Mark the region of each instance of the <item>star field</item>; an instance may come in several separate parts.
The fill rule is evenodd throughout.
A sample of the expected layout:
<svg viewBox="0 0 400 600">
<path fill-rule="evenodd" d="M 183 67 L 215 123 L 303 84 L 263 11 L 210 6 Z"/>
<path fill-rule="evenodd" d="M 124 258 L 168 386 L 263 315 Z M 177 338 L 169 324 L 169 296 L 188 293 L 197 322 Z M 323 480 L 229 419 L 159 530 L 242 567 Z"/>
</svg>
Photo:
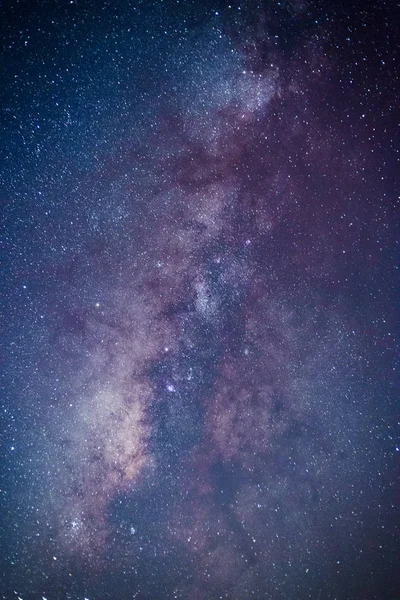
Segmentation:
<svg viewBox="0 0 400 600">
<path fill-rule="evenodd" d="M 9 2 L 2 7 L 1 97 L 2 295 L 2 417 L 0 597 L 6 600 L 155 600 L 280 599 L 393 600 L 398 597 L 399 473 L 397 299 L 396 88 L 398 81 L 394 7 L 388 4 L 285 2 L 96 1 Z"/>
</svg>

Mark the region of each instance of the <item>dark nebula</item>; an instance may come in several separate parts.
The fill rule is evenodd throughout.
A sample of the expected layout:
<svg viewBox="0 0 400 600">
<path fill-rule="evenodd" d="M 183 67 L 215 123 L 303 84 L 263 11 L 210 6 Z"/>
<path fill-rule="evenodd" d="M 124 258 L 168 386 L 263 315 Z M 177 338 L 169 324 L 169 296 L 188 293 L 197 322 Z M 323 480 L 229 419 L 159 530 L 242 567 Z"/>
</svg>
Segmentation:
<svg viewBox="0 0 400 600">
<path fill-rule="evenodd" d="M 399 560 L 399 384 L 396 346 L 397 240 L 395 129 L 398 81 L 394 6 L 388 2 L 244 2 L 45 0 L 5 0 L 1 7 L 1 165 L 3 293 L 0 597 L 5 600 L 218 600 L 272 599 L 393 600 L 400 597 Z"/>
</svg>

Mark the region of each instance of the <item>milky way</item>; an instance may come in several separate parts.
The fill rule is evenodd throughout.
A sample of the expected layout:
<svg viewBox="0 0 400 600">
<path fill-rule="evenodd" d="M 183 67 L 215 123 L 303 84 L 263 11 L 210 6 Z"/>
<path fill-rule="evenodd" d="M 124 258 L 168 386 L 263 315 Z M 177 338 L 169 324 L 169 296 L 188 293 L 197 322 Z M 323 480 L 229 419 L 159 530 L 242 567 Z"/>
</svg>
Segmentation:
<svg viewBox="0 0 400 600">
<path fill-rule="evenodd" d="M 4 138 L 2 145 L 5 278 L 2 524 L 2 599 L 185 599 L 394 598 L 400 582 L 395 572 L 398 525 L 396 467 L 399 438 L 396 429 L 395 295 L 394 92 L 394 41 L 389 8 L 319 7 L 300 2 L 196 5 L 169 2 L 123 3 L 118 10 L 107 3 L 58 3 L 22 8 L 11 2 L 5 8 L 3 67 L 6 82 L 2 94 Z"/>
</svg>

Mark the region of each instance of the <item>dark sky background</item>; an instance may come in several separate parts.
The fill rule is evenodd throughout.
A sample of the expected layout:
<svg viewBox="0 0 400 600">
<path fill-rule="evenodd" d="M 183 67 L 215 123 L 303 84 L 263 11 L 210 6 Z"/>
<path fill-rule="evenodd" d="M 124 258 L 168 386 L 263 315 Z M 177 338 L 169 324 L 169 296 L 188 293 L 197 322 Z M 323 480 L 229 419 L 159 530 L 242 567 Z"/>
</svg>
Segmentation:
<svg viewBox="0 0 400 600">
<path fill-rule="evenodd" d="M 5 600 L 299 600 L 393 600 L 400 598 L 399 555 L 399 381 L 396 348 L 397 308 L 396 115 L 399 89 L 394 2 L 220 1 L 3 0 L 0 7 L 1 135 L 0 139 L 2 295 L 1 414 L 0 597 Z"/>
</svg>

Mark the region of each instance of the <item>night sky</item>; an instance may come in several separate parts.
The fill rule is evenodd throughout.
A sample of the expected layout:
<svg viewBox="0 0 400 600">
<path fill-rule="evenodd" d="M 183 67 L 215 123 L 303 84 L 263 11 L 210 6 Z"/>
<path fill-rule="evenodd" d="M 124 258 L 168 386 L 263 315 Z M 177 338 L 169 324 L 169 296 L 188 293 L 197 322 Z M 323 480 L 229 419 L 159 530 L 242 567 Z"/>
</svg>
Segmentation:
<svg viewBox="0 0 400 600">
<path fill-rule="evenodd" d="M 373 600 L 400 599 L 400 468 L 400 415 L 397 337 L 398 229 L 395 127 L 399 85 L 394 2 L 284 0 L 229 2 L 220 0 L 3 0 L 0 7 L 1 73 L 0 175 L 2 284 L 1 415 L 0 596 L 2 600 Z"/>
</svg>

